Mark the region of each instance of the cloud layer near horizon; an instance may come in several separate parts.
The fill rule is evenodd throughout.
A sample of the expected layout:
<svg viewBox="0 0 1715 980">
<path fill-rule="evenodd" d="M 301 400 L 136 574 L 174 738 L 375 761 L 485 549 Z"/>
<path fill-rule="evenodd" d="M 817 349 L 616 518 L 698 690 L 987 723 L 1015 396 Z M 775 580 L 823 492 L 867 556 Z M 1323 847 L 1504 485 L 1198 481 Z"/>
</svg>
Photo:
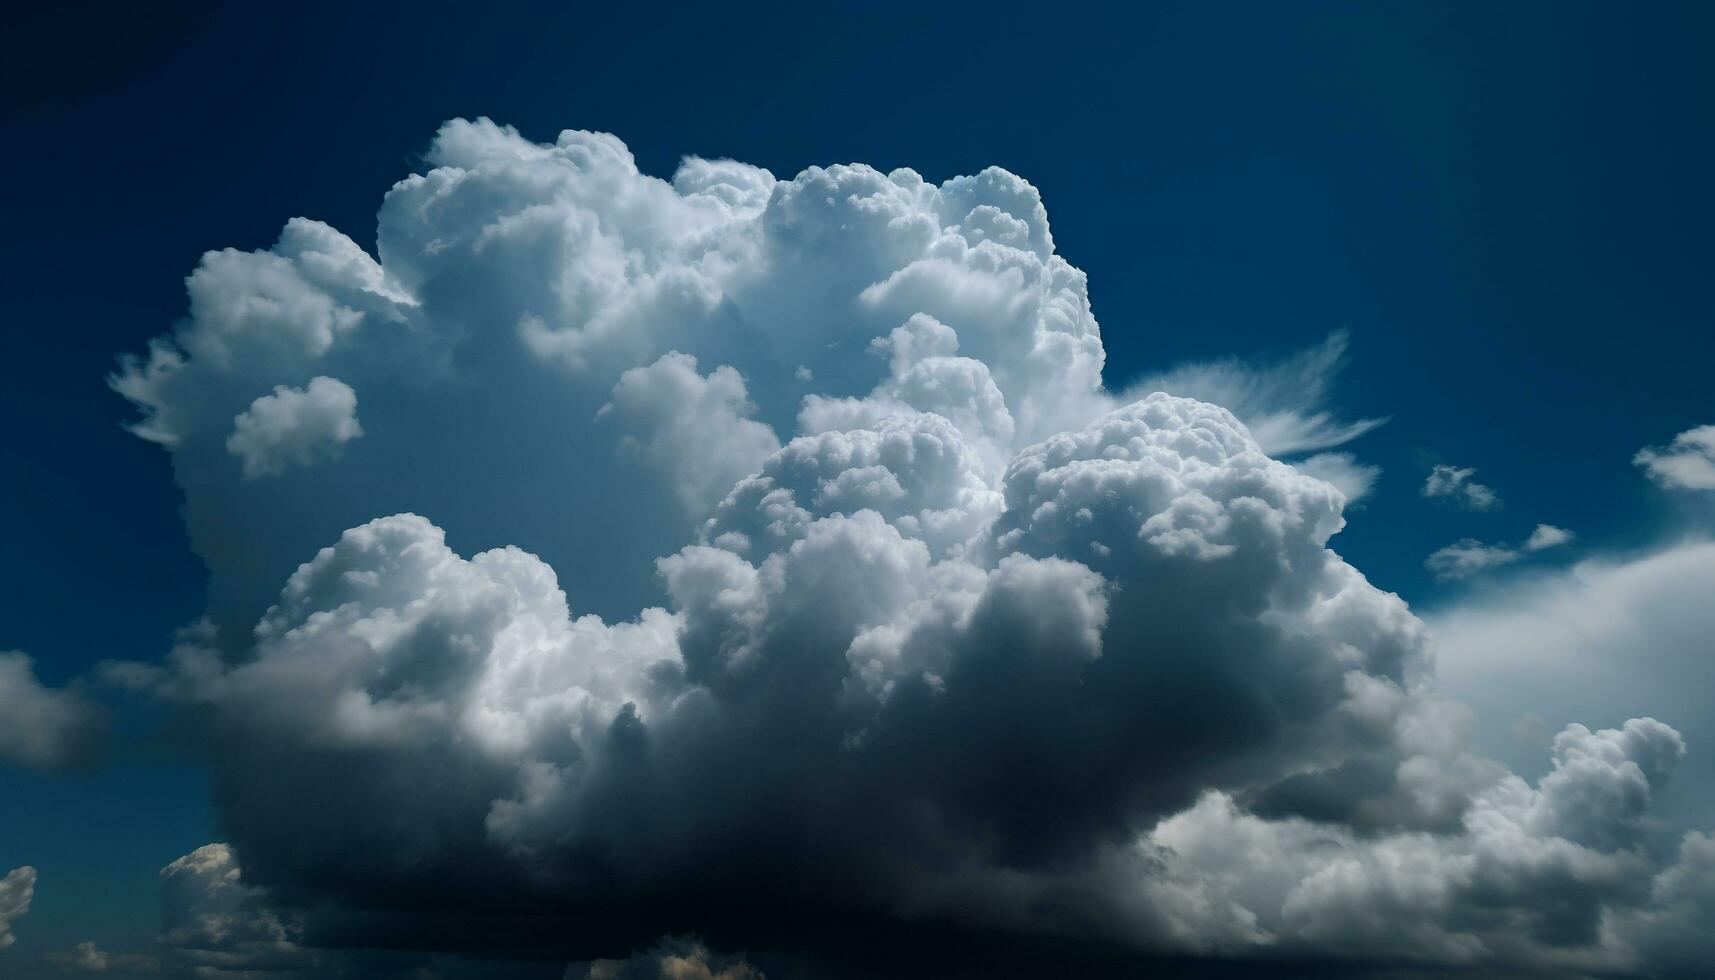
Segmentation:
<svg viewBox="0 0 1715 980">
<path fill-rule="evenodd" d="M 108 678 L 180 706 L 211 735 L 217 806 L 232 847 L 188 856 L 179 877 L 206 892 L 242 882 L 243 927 L 209 951 L 211 969 L 304 969 L 302 949 L 358 945 L 591 961 L 698 930 L 734 948 L 826 947 L 869 923 L 927 942 L 947 930 L 1072 939 L 1159 955 L 1284 956 L 1516 971 L 1673 969 L 1709 902 L 1707 837 L 1664 844 L 1645 833 L 1650 803 L 1686 748 L 1672 726 L 1640 716 L 1596 731 L 1570 723 L 1545 751 L 1553 768 L 1533 785 L 1466 747 L 1469 711 L 1436 693 L 1424 624 L 1327 547 L 1374 472 L 1342 453 L 1288 465 L 1271 456 L 1338 446 L 1380 423 L 1335 420 L 1321 404 L 1344 336 L 1249 381 L 1235 365 L 1175 372 L 1168 387 L 1230 393 L 1233 410 L 1173 393 L 1114 398 L 1101 387 L 1102 345 L 1082 274 L 1057 255 L 1037 190 L 998 168 L 932 185 L 912 171 L 815 167 L 788 181 L 737 162 L 686 159 L 670 182 L 642 175 L 617 138 L 573 131 L 544 146 L 485 121 L 447 123 L 427 153 L 430 170 L 396 184 L 381 208 L 377 257 L 325 224 L 294 218 L 271 250 L 210 252 L 189 279 L 190 317 L 112 379 L 142 412 L 135 431 L 171 450 L 193 545 L 211 567 L 210 618 L 159 665 L 110 665 Z"/>
</svg>

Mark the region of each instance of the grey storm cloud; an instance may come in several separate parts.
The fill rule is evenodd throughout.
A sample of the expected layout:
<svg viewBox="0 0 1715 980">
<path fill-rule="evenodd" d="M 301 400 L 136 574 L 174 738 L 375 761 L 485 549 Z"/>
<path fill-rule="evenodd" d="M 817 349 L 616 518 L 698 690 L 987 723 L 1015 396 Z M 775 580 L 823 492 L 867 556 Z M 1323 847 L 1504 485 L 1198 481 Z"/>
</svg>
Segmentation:
<svg viewBox="0 0 1715 980">
<path fill-rule="evenodd" d="M 356 947 L 577 966 L 591 977 L 793 975 L 737 952 L 786 950 L 826 964 L 859 936 L 884 936 L 892 976 L 961 935 L 992 951 L 1068 941 L 1135 956 L 1536 972 L 1670 969 L 1696 942 L 1711 846 L 1695 833 L 1667 848 L 1647 834 L 1651 803 L 1686 747 L 1669 725 L 1642 717 L 1600 730 L 1569 724 L 1553 742 L 1550 772 L 1530 782 L 1468 747 L 1469 710 L 1437 693 L 1427 629 L 1398 597 L 1377 588 L 1328 546 L 1375 472 L 1342 453 L 1288 465 L 1274 456 L 1336 447 L 1380 423 L 1338 421 L 1321 404 L 1345 336 L 1250 378 L 1235 364 L 1176 374 L 1169 391 L 1111 395 L 1083 274 L 1059 256 L 1036 188 L 998 168 L 933 184 L 912 171 L 814 167 L 787 181 L 735 161 L 687 159 L 669 181 L 643 175 L 615 137 L 569 131 L 547 146 L 484 120 L 450 122 L 381 206 L 375 256 L 327 225 L 295 218 L 269 250 L 209 252 L 189 279 L 190 316 L 111 378 L 140 411 L 133 431 L 171 451 L 192 544 L 211 570 L 208 616 L 159 664 L 109 664 L 105 678 L 175 706 L 206 733 L 219 824 L 229 838 L 168 867 L 169 945 L 208 972 L 334 969 L 325 958 Z"/>
</svg>

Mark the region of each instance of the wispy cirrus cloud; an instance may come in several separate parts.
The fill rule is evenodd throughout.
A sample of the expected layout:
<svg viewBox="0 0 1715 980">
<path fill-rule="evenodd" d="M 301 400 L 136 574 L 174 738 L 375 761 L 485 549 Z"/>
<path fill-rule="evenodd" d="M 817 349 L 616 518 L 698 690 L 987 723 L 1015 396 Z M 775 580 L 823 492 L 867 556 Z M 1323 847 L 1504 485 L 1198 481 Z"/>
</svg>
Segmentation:
<svg viewBox="0 0 1715 980">
<path fill-rule="evenodd" d="M 1573 532 L 1552 525 L 1538 524 L 1527 539 L 1515 546 L 1486 544 L 1476 539 L 1467 538 L 1433 552 L 1424 563 L 1439 579 L 1465 579 L 1488 570 L 1517 562 L 1527 555 L 1570 543 L 1575 537 Z"/>
<path fill-rule="evenodd" d="M 1336 330 L 1320 343 L 1271 363 L 1235 357 L 1183 364 L 1126 385 L 1122 400 L 1160 390 L 1222 405 L 1235 413 L 1246 424 L 1262 448 L 1271 455 L 1283 457 L 1331 449 L 1346 444 L 1387 423 L 1387 417 L 1341 420 L 1329 406 L 1334 381 L 1347 362 L 1350 337 L 1346 330 Z"/>
</svg>

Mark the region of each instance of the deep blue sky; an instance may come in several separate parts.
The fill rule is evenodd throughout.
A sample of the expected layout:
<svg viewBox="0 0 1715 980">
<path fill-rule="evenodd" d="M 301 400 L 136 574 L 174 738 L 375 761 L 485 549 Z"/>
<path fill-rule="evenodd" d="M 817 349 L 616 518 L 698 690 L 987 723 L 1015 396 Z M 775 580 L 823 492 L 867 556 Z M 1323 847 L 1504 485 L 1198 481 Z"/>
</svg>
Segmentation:
<svg viewBox="0 0 1715 980">
<path fill-rule="evenodd" d="M 1443 597 L 1422 567 L 1423 555 L 1462 536 L 1517 541 L 1539 520 L 1575 529 L 1584 545 L 1622 548 L 1652 540 L 1665 516 L 1628 461 L 1636 449 L 1715 418 L 1710 367 L 1715 361 L 1715 189 L 1715 9 L 1706 4 L 1152 4 L 1116 12 L 995 3 L 924 15 L 817 3 L 758 10 L 555 5 L 487 12 L 355 5 L 114 12 L 92 7 L 13 24 L 5 64 L 5 372 L 0 398 L 5 563 L 0 561 L 0 649 L 25 649 L 54 684 L 110 657 L 156 659 L 201 607 L 202 569 L 185 544 L 165 453 L 121 431 L 128 407 L 103 384 L 117 352 L 139 350 L 184 312 L 183 278 L 207 248 L 268 246 L 289 216 L 318 217 L 372 247 L 376 206 L 447 117 L 486 115 L 545 141 L 564 127 L 611 130 L 627 142 L 646 171 L 669 176 L 680 155 L 732 156 L 789 176 L 808 164 L 861 161 L 940 179 L 1000 163 L 1042 188 L 1060 251 L 1089 274 L 1114 384 L 1185 359 L 1283 354 L 1347 327 L 1353 353 L 1337 402 L 1348 416 L 1392 415 L 1392 423 L 1349 448 L 1385 469 L 1378 489 L 1334 545 L 1379 584 L 1423 605 Z M 0 870 L 29 860 L 44 874 L 28 931 L 46 949 L 87 937 L 91 914 L 113 921 L 113 946 L 152 931 L 154 871 L 212 834 L 196 773 L 159 760 L 94 776 L 0 774 Z M 1475 466 L 1508 506 L 1485 516 L 1432 507 L 1417 494 L 1430 463 Z"/>
</svg>

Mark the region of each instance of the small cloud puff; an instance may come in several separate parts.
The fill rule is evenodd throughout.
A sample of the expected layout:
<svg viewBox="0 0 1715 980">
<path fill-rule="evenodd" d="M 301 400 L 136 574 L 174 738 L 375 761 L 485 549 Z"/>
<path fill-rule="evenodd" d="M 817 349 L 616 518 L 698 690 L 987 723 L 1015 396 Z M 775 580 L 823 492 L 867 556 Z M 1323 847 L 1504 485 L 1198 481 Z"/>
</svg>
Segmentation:
<svg viewBox="0 0 1715 980">
<path fill-rule="evenodd" d="M 242 460 L 245 479 L 279 475 L 292 466 L 308 466 L 321 459 L 335 456 L 343 445 L 364 434 L 356 417 L 357 397 L 351 387 L 335 378 L 317 376 L 304 389 L 278 385 L 271 394 L 258 397 L 234 421 L 234 428 L 226 443 L 227 451 Z"/>
<path fill-rule="evenodd" d="M 1422 496 L 1429 498 L 1446 498 L 1472 510 L 1485 511 L 1499 507 L 1501 502 L 1499 496 L 1492 488 L 1471 479 L 1477 470 L 1473 468 L 1461 468 L 1438 463 L 1432 469 L 1421 490 Z"/>
<path fill-rule="evenodd" d="M 1487 570 L 1516 562 L 1526 555 L 1567 544 L 1575 538 L 1574 532 L 1547 524 L 1538 524 L 1526 541 L 1517 546 L 1489 545 L 1470 537 L 1433 552 L 1424 563 L 1439 579 L 1459 579 L 1468 578 Z"/>
<path fill-rule="evenodd" d="M 1522 546 L 1526 552 L 1535 552 L 1569 543 L 1575 538 L 1575 534 L 1569 530 L 1546 524 L 1538 524 Z"/>
<path fill-rule="evenodd" d="M 1663 488 L 1689 490 L 1715 490 L 1715 425 L 1704 425 L 1679 433 L 1667 447 L 1645 447 L 1634 456 L 1634 463 L 1643 468 L 1649 478 Z"/>
<path fill-rule="evenodd" d="M 1473 538 L 1466 538 L 1439 549 L 1429 555 L 1424 565 L 1440 579 L 1461 579 L 1470 577 L 1487 570 L 1517 561 L 1522 556 L 1518 550 L 1503 546 L 1491 546 Z"/>
</svg>

